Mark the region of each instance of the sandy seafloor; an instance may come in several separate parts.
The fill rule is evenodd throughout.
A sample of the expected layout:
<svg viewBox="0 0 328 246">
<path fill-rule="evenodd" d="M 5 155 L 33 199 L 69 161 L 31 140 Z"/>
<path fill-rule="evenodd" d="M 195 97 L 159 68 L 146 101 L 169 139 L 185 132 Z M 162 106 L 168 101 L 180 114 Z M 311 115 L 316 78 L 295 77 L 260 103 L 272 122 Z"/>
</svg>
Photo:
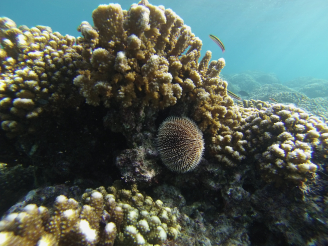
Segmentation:
<svg viewBox="0 0 328 246">
<path fill-rule="evenodd" d="M 191 117 L 188 105 L 179 104 L 160 111 L 125 110 L 114 104 L 110 110 L 102 106 L 94 107 L 84 103 L 78 110 L 68 109 L 50 116 L 46 114 L 35 135 L 8 137 L 5 131 L 0 131 L 0 213 L 4 217 L 11 212 L 20 212 L 24 206 L 30 203 L 52 207 L 56 197 L 61 194 L 85 204 L 81 196 L 86 188 L 109 187 L 116 180 L 122 180 L 121 188 L 130 189 L 131 184 L 136 183 L 141 193 L 151 196 L 155 202 L 158 198 L 167 206 L 178 210 L 177 217 L 182 229 L 177 239 L 165 241 L 164 245 L 328 245 L 328 186 L 327 145 L 323 144 L 326 134 L 322 129 L 327 126 L 328 114 L 328 34 L 326 30 L 328 2 L 323 0 L 305 1 L 262 1 L 258 0 L 244 1 L 214 1 L 206 0 L 190 1 L 156 0 L 149 3 L 170 8 L 184 20 L 184 24 L 190 26 L 193 33 L 202 40 L 201 60 L 207 50 L 212 50 L 212 60 L 225 59 L 226 65 L 219 76 L 228 83 L 228 90 L 236 94 L 241 99 L 234 99 L 234 104 L 243 107 L 262 107 L 263 101 L 271 111 L 274 104 L 298 114 L 297 107 L 322 122 L 322 128 L 315 126 L 319 135 L 317 144 L 312 143 L 309 160 L 317 166 L 315 174 L 305 182 L 290 182 L 284 179 L 270 179 L 259 170 L 257 162 L 262 151 L 253 147 L 239 165 L 231 167 L 224 166 L 209 152 L 210 134 L 204 133 L 205 151 L 199 166 L 194 170 L 185 174 L 171 172 L 162 163 L 156 148 L 156 136 L 158 127 L 168 116 L 181 114 Z M 48 26 L 64 35 L 81 36 L 77 29 L 82 21 L 87 21 L 92 25 L 92 11 L 100 4 L 108 4 L 108 2 L 90 1 L 27 1 L 13 0 L 0 2 L 0 17 L 8 17 L 20 25 L 31 27 L 38 25 Z M 226 48 L 225 53 L 208 37 L 209 33 L 219 37 Z M 118 1 L 122 8 L 128 10 L 133 1 Z M 145 173 L 133 173 L 141 166 L 146 166 Z"/>
</svg>

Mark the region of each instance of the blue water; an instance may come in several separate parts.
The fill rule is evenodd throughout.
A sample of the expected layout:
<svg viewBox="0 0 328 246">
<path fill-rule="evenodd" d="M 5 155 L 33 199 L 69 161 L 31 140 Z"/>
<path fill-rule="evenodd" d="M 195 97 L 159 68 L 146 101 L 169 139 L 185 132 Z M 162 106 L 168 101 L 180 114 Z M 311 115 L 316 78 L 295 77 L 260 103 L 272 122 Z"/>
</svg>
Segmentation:
<svg viewBox="0 0 328 246">
<path fill-rule="evenodd" d="M 192 30 L 203 42 L 203 55 L 207 49 L 213 52 L 213 59 L 224 57 L 227 64 L 222 74 L 238 73 L 248 70 L 252 70 L 275 73 L 282 82 L 302 76 L 309 76 L 317 78 L 328 79 L 328 0 L 278 0 L 274 1 L 266 0 L 197 0 L 180 1 L 174 0 L 155 0 L 149 2 L 155 5 L 162 5 L 173 10 L 184 19 L 186 25 L 191 26 Z M 81 22 L 85 20 L 92 23 L 91 13 L 100 4 L 106 4 L 110 2 L 83 0 L 58 0 L 54 1 L 36 0 L 27 1 L 17 0 L 6 1 L 0 0 L 0 16 L 6 16 L 12 19 L 19 25 L 26 25 L 30 27 L 37 25 L 46 25 L 52 27 L 53 31 L 58 31 L 62 34 L 67 34 L 78 36 L 77 28 Z M 214 34 L 225 44 L 226 50 L 223 54 L 221 50 L 207 35 Z M 128 9 L 131 4 L 138 1 L 118 1 L 124 9 Z"/>
</svg>

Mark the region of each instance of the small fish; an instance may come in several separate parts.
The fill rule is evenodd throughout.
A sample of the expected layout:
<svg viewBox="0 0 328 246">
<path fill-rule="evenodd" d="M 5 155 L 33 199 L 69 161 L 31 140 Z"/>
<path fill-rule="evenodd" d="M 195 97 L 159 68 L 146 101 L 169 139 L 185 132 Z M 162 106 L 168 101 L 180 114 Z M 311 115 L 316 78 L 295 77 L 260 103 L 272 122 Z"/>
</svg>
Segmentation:
<svg viewBox="0 0 328 246">
<path fill-rule="evenodd" d="M 272 102 L 278 103 L 278 101 L 277 100 L 273 98 L 269 98 L 269 100 L 274 101 Z"/>
<path fill-rule="evenodd" d="M 225 47 L 223 43 L 222 43 L 220 39 L 215 36 L 211 34 L 209 36 L 219 47 L 220 45 L 220 47 L 222 50 L 223 53 L 225 51 Z"/>
<path fill-rule="evenodd" d="M 228 90 L 227 92 L 229 96 L 237 100 L 241 100 L 239 101 L 243 100 L 238 96 L 232 92 Z"/>
<path fill-rule="evenodd" d="M 301 97 L 301 101 L 304 102 L 306 102 L 308 98 L 306 96 L 302 95 Z"/>
<path fill-rule="evenodd" d="M 243 91 L 239 91 L 238 94 L 242 96 L 246 96 L 249 97 L 249 94 L 245 91 L 241 90 Z"/>
</svg>

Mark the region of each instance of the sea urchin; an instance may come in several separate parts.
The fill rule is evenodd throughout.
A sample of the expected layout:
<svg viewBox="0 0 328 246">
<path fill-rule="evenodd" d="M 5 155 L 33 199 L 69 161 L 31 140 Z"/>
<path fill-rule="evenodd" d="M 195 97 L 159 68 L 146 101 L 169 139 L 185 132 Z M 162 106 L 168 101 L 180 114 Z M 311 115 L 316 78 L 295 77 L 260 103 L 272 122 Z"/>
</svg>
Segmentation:
<svg viewBox="0 0 328 246">
<path fill-rule="evenodd" d="M 157 143 L 158 150 L 162 161 L 170 170 L 177 172 L 183 173 L 191 170 L 195 168 L 199 163 L 201 159 L 204 149 L 204 144 L 203 135 L 195 123 L 191 120 L 185 117 L 182 118 L 178 117 L 169 117 L 162 123 L 158 130 Z"/>
</svg>

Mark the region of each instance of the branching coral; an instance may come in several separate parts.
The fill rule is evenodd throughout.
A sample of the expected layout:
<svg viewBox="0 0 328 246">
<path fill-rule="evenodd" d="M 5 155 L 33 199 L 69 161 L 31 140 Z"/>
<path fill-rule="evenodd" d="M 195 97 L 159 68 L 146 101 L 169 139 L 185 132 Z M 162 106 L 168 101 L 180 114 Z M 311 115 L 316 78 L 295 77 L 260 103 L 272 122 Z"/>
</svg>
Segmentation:
<svg viewBox="0 0 328 246">
<path fill-rule="evenodd" d="M 192 118 L 196 120 L 201 129 L 217 137 L 217 130 L 221 129 L 225 133 L 236 124 L 240 116 L 233 106 L 233 102 L 226 92 L 227 83 L 221 80 L 218 75 L 225 64 L 224 58 L 210 63 L 211 52 L 207 52 L 199 63 L 202 41 L 191 32 L 191 28 L 183 24 L 183 20 L 172 11 L 161 6 L 154 6 L 145 1 L 132 5 L 128 11 L 123 11 L 119 4 L 100 5 L 92 14 L 95 27 L 86 22 L 82 22 L 78 29 L 84 36 L 77 38 L 77 46 L 73 45 L 75 40 L 68 36 L 61 42 L 62 37 L 59 33 L 52 34 L 49 28 L 38 29 L 37 34 L 43 33 L 41 46 L 31 44 L 36 50 L 31 56 L 36 56 L 37 61 L 45 62 L 46 70 L 51 68 L 52 73 L 41 73 L 38 80 L 49 85 L 43 80 L 51 76 L 51 80 L 68 82 L 58 87 L 68 93 L 59 94 L 56 90 L 56 84 L 50 86 L 56 91 L 51 97 L 78 99 L 75 92 L 76 86 L 88 104 L 96 106 L 102 102 L 106 108 L 113 104 L 123 109 L 131 107 L 138 109 L 148 106 L 156 110 L 165 108 L 176 104 L 179 100 L 192 102 L 193 108 Z M 25 111 L 33 111 L 27 115 L 35 115 L 46 107 L 40 103 L 48 105 L 48 95 L 36 95 L 27 96 L 28 92 L 24 91 L 24 97 L 13 102 L 12 98 L 6 95 L 2 101 L 4 111 L 8 111 L 13 103 L 22 110 L 21 117 L 26 118 Z M 24 120 L 10 121 L 3 115 L 3 128 L 7 131 L 16 131 Z M 16 85 L 25 89 L 27 80 L 30 87 L 34 90 L 39 87 L 37 83 L 31 84 L 29 78 L 25 78 Z M 64 74 L 66 66 L 70 68 L 67 73 L 73 76 L 79 69 L 79 75 L 75 76 L 73 83 L 75 87 L 69 82 L 72 77 L 59 78 L 58 76 Z M 7 20 L 8 24 L 2 26 L 3 33 L 9 28 L 16 30 L 15 24 Z M 73 52 L 70 60 L 74 65 L 66 64 L 65 51 Z M 11 82 L 3 81 L 3 87 L 7 88 Z M 5 53 L 11 51 L 10 45 L 5 46 Z M 76 59 L 80 60 L 82 55 L 84 62 L 76 63 Z M 66 105 L 74 105 L 74 103 L 66 100 Z M 12 73 L 16 72 L 17 68 L 13 67 Z M 9 70 L 4 62 L 3 67 Z M 53 57 L 54 61 L 46 60 Z M 52 36 L 58 37 L 53 41 Z M 67 65 L 62 68 L 58 65 Z M 30 50 L 26 49 L 25 54 Z M 44 47 L 45 51 L 41 52 Z"/>
<path fill-rule="evenodd" d="M 97 105 L 102 101 L 107 108 L 112 103 L 118 103 L 123 107 L 136 107 L 140 105 L 149 105 L 150 107 L 162 109 L 176 104 L 178 100 L 193 100 L 196 104 L 194 118 L 201 122 L 201 128 L 205 130 L 212 123 L 216 126 L 212 131 L 218 128 L 216 118 L 220 113 L 220 118 L 226 118 L 226 110 L 222 108 L 212 108 L 218 104 L 225 107 L 233 105 L 233 101 L 226 94 L 227 83 L 221 80 L 218 76 L 225 63 L 224 58 L 210 63 L 211 53 L 207 52 L 203 59 L 198 63 L 202 43 L 200 39 L 196 38 L 189 27 L 183 24 L 182 19 L 169 9 L 153 6 L 146 1 L 132 5 L 129 11 L 123 11 L 118 4 L 100 5 L 93 13 L 95 29 L 90 30 L 91 26 L 83 22 L 79 29 L 84 37 L 77 40 L 84 48 L 84 57 L 89 64 L 89 68 L 80 71 L 80 75 L 74 79 L 74 84 L 80 88 L 80 92 L 86 99 L 88 104 Z M 208 115 L 205 116 L 203 110 L 213 115 L 214 120 L 208 122 Z M 90 36 L 87 31 L 98 34 Z M 108 23 L 108 19 L 112 19 L 114 23 Z M 228 109 L 228 113 L 235 114 Z"/>
<path fill-rule="evenodd" d="M 173 67 L 173 63 L 180 63 L 179 69 L 183 68 L 180 61 L 172 58 L 178 58 L 191 44 L 191 47 L 184 57 L 184 67 L 188 68 L 191 58 L 196 64 L 200 53 L 201 41 L 192 34 L 190 28 L 184 25 L 182 20 L 171 10 L 166 10 L 162 7 L 157 7 L 146 2 L 132 5 L 129 11 L 123 11 L 119 4 L 102 5 L 93 11 L 94 29 L 84 21 L 79 28 L 83 36 L 77 40 L 84 48 L 84 58 L 89 62 L 89 68 L 80 71 L 80 75 L 74 79 L 74 84 L 80 89 L 80 93 L 86 98 L 86 102 L 96 106 L 102 101 L 107 108 L 112 103 L 118 103 L 123 107 L 135 107 L 139 105 L 149 105 L 155 108 L 164 108 L 175 104 L 182 94 L 182 88 L 178 83 L 174 83 L 172 73 L 168 71 Z M 192 46 L 193 42 L 199 44 Z M 93 33 L 98 35 L 88 34 Z"/>
<path fill-rule="evenodd" d="M 199 61 L 202 43 L 172 10 L 154 6 L 145 1 L 136 5 L 132 5 L 129 11 L 123 11 L 118 4 L 100 5 L 93 13 L 95 29 L 91 30 L 90 25 L 83 22 L 79 29 L 84 37 L 77 40 L 84 48 L 84 58 L 89 64 L 88 69 L 81 70 L 79 75 L 74 79 L 74 84 L 80 88 L 80 92 L 86 99 L 87 103 L 96 106 L 102 102 L 107 107 L 114 103 L 123 109 L 130 107 L 139 109 L 147 106 L 157 110 L 176 105 L 179 101 L 190 102 L 192 114 L 192 118 L 196 121 L 202 131 L 209 133 L 212 137 L 212 151 L 217 158 L 231 164 L 232 161 L 225 158 L 225 153 L 228 147 L 233 148 L 232 153 L 238 161 L 244 158 L 241 152 L 244 143 L 240 141 L 240 134 L 234 138 L 237 145 L 233 147 L 227 143 L 227 148 L 222 151 L 217 148 L 218 144 L 222 145 L 221 136 L 233 135 L 232 128 L 238 126 L 241 116 L 237 108 L 233 105 L 233 101 L 227 94 L 227 83 L 219 78 L 219 73 L 226 63 L 223 58 L 210 62 L 211 52 L 207 52 L 200 62 Z M 112 19 L 113 23 L 108 24 L 107 19 Z M 89 35 L 87 31 L 94 33 L 99 35 Z"/>
<path fill-rule="evenodd" d="M 180 108 L 178 111 L 194 120 L 208 141 L 208 152 L 226 167 L 234 167 L 238 164 L 257 147 L 257 140 L 252 139 L 254 134 L 260 139 L 267 137 L 265 123 L 252 122 L 260 116 L 264 117 L 261 121 L 267 120 L 265 109 L 269 107 L 266 103 L 253 101 L 245 103 L 244 107 L 236 106 L 227 93 L 227 82 L 218 77 L 225 64 L 224 58 L 211 61 L 211 52 L 207 51 L 201 60 L 202 41 L 193 34 L 190 27 L 184 24 L 182 19 L 171 10 L 160 6 L 153 6 L 145 0 L 131 6 L 127 12 L 118 4 L 101 5 L 92 12 L 94 27 L 85 21 L 77 28 L 83 36 L 76 39 L 68 35 L 64 37 L 57 33 L 52 33 L 50 28 L 40 26 L 29 29 L 24 26 L 17 28 L 15 22 L 3 17 L 0 22 L 0 33 L 2 48 L 0 52 L 1 67 L 0 88 L 1 95 L 0 108 L 1 128 L 13 136 L 27 131 L 33 131 L 34 125 L 29 123 L 44 111 L 58 111 L 65 107 L 79 106 L 83 97 L 87 104 L 95 106 L 102 105 L 109 109 L 103 123 L 113 131 L 124 133 L 130 148 L 137 148 L 141 144 L 136 140 L 145 128 L 150 126 L 154 134 L 155 119 L 160 111 L 166 108 Z M 316 171 L 316 164 L 311 163 L 311 152 L 313 148 L 327 155 L 326 125 L 321 122 L 309 123 L 318 120 L 313 118 L 296 120 L 304 123 L 294 124 L 290 118 L 286 123 L 283 116 L 278 115 L 279 119 L 268 121 L 272 142 L 266 142 L 262 145 L 261 160 L 261 170 L 270 170 L 265 163 L 273 163 L 273 156 L 282 159 L 275 164 L 282 170 L 280 166 L 290 166 L 287 173 L 271 170 L 270 174 L 294 180 L 304 180 Z M 299 127 L 303 124 L 321 125 L 322 130 L 306 128 L 303 133 Z M 151 168 L 145 168 L 144 179 L 149 180 L 155 175 Z M 123 152 L 116 165 L 121 167 L 119 160 L 129 160 Z M 148 167 L 156 165 L 155 157 L 149 163 Z M 274 119 L 277 110 L 272 106 Z M 140 163 L 145 159 L 141 154 Z M 280 110 L 278 114 L 283 114 L 285 110 Z M 142 145 L 140 149 L 149 149 Z M 303 139 L 300 134 L 307 134 Z M 153 144 L 152 139 L 147 142 Z M 255 103 L 256 109 L 251 106 Z"/>
</svg>

